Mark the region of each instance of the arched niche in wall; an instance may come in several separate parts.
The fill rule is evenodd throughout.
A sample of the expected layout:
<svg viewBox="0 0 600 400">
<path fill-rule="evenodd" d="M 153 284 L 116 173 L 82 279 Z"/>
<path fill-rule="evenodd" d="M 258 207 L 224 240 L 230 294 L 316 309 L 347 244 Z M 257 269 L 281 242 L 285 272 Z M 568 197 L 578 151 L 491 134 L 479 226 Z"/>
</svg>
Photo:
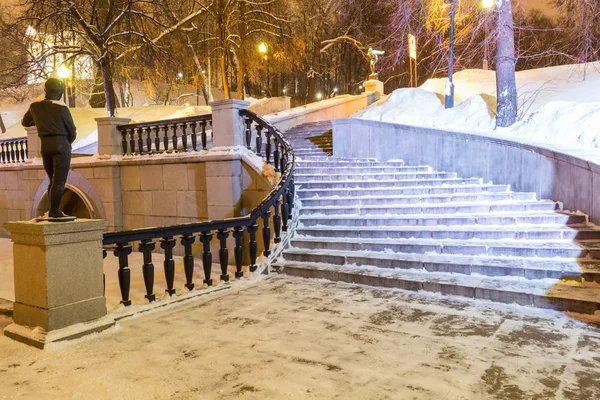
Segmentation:
<svg viewBox="0 0 600 400">
<path fill-rule="evenodd" d="M 62 198 L 60 208 L 65 213 L 79 218 L 106 219 L 105 212 L 99 195 L 90 182 L 75 170 L 70 170 L 65 187 L 65 191 Z M 49 185 L 49 178 L 46 176 L 37 189 L 31 211 L 31 217 L 42 216 L 49 208 L 49 200 L 47 194 L 47 189 Z"/>
</svg>

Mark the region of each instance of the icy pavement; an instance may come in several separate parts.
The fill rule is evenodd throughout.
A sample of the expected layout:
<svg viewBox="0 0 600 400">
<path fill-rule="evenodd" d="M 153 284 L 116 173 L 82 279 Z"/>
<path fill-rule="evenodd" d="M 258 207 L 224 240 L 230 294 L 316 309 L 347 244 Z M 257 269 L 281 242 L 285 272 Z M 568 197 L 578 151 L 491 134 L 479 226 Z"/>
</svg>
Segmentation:
<svg viewBox="0 0 600 400">
<path fill-rule="evenodd" d="M 313 280 L 276 277 L 241 291 L 217 294 L 170 309 L 122 321 L 112 330 L 73 342 L 54 345 L 44 351 L 35 350 L 0 336 L 0 399 L 30 398 L 119 399 L 454 399 L 600 399 L 600 330 L 551 311 L 393 290 L 384 290 Z M 7 318 L 0 316 L 0 328 L 8 323 Z"/>
</svg>

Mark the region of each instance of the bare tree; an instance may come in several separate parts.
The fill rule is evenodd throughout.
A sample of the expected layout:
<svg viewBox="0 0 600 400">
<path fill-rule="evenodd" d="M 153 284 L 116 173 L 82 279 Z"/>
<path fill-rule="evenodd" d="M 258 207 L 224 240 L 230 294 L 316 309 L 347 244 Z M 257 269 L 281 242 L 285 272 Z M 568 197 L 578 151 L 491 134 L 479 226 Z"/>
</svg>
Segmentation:
<svg viewBox="0 0 600 400">
<path fill-rule="evenodd" d="M 514 32 L 512 8 L 512 0 L 496 0 L 496 75 L 497 97 L 497 104 L 496 127 L 507 127 L 512 125 L 516 122 L 517 116 L 517 94 L 515 72 L 515 55 Z"/>
</svg>

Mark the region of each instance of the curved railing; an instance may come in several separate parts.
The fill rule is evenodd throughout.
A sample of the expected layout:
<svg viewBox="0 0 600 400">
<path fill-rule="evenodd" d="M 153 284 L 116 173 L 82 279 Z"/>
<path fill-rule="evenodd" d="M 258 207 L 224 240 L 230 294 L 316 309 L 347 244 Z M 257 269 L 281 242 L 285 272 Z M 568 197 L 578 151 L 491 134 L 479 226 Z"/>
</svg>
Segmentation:
<svg viewBox="0 0 600 400">
<path fill-rule="evenodd" d="M 28 142 L 27 137 L 22 137 L 20 138 L 16 138 L 10 139 L 0 140 L 0 163 L 4 164 L 24 162 L 27 158 L 28 150 Z"/>
<path fill-rule="evenodd" d="M 256 236 L 259 228 L 257 221 L 262 220 L 262 240 L 264 247 L 263 255 L 267 256 L 271 254 L 272 225 L 275 243 L 281 242 L 281 233 L 287 231 L 292 215 L 294 196 L 293 172 L 294 168 L 294 153 L 289 143 L 278 130 L 250 111 L 243 110 L 239 112 L 246 125 L 245 137 L 247 147 L 251 149 L 252 127 L 256 129 L 256 153 L 261 155 L 263 144 L 262 132 L 265 131 L 265 158 L 268 163 L 273 163 L 276 170 L 281 171 L 281 176 L 278 183 L 265 199 L 246 216 L 220 220 L 176 225 L 157 228 L 146 228 L 127 231 L 105 233 L 103 240 L 105 258 L 109 248 L 119 260 L 118 276 L 122 299 L 121 303 L 127 306 L 131 304 L 129 296 L 131 277 L 128 258 L 137 243 L 137 250 L 143 254 L 143 263 L 142 270 L 146 292 L 145 298 L 152 303 L 156 298 L 154 291 L 154 265 L 152 260 L 156 246 L 155 240 L 160 240 L 160 246 L 164 251 L 164 269 L 168 295 L 175 294 L 174 284 L 175 268 L 173 251 L 178 239 L 184 249 L 184 261 L 185 287 L 190 291 L 194 289 L 194 258 L 192 247 L 197 235 L 202 247 L 202 262 L 204 273 L 204 283 L 208 286 L 213 286 L 211 242 L 215 233 L 219 244 L 218 257 L 221 271 L 220 281 L 230 281 L 228 265 L 229 255 L 227 240 L 230 234 L 234 239 L 235 278 L 243 277 L 244 248 L 242 242 L 244 236 L 248 235 L 249 270 L 253 272 L 257 269 L 257 256 L 258 244 Z M 163 122 L 169 126 L 174 124 L 173 120 Z M 150 127 L 157 126 L 157 123 L 146 123 Z"/>
<path fill-rule="evenodd" d="M 122 137 L 122 146 L 124 155 L 140 155 L 166 152 L 191 151 L 198 151 L 198 133 L 200 137 L 201 150 L 207 150 L 207 133 L 212 131 L 212 114 L 173 119 L 122 125 L 118 127 Z M 181 140 L 181 148 L 179 148 L 179 140 Z"/>
</svg>

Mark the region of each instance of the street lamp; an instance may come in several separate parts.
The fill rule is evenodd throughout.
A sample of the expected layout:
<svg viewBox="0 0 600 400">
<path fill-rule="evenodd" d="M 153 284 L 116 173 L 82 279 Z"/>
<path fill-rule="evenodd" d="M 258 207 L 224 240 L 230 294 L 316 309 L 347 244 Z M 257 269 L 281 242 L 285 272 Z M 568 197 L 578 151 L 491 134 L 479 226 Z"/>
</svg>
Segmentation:
<svg viewBox="0 0 600 400">
<path fill-rule="evenodd" d="M 321 100 L 322 98 L 322 93 L 318 92 L 316 95 L 317 100 Z"/>
<path fill-rule="evenodd" d="M 267 88 L 267 90 L 269 85 L 268 78 L 268 73 L 265 69 L 265 60 L 267 60 L 267 47 L 265 43 L 261 42 L 258 46 L 258 50 L 261 55 L 262 61 L 262 74 L 266 76 L 266 79 L 264 76 L 261 80 L 267 82 L 263 82 Z M 262 84 L 261 82 L 261 91 L 263 91 Z M 264 91 L 264 95 L 266 98 L 266 91 Z"/>
<path fill-rule="evenodd" d="M 71 74 L 70 70 L 69 69 L 65 64 L 61 64 L 57 71 L 58 73 L 59 78 L 62 80 L 65 85 L 64 98 L 65 102 L 69 107 L 69 99 L 67 93 L 67 81 Z"/>
<path fill-rule="evenodd" d="M 484 50 L 483 69 L 488 71 L 489 67 L 489 63 L 488 59 L 489 47 L 488 41 L 489 31 L 488 19 L 486 16 L 484 23 L 485 27 Z M 495 0 L 482 0 L 482 8 L 487 10 L 494 6 Z"/>
<path fill-rule="evenodd" d="M 446 83 L 445 94 L 445 109 L 453 108 L 454 104 L 454 86 L 452 78 L 453 74 L 453 63 L 454 41 L 455 16 L 456 6 L 456 0 L 445 0 L 451 3 L 450 16 L 450 40 L 448 60 L 448 79 Z"/>
</svg>

